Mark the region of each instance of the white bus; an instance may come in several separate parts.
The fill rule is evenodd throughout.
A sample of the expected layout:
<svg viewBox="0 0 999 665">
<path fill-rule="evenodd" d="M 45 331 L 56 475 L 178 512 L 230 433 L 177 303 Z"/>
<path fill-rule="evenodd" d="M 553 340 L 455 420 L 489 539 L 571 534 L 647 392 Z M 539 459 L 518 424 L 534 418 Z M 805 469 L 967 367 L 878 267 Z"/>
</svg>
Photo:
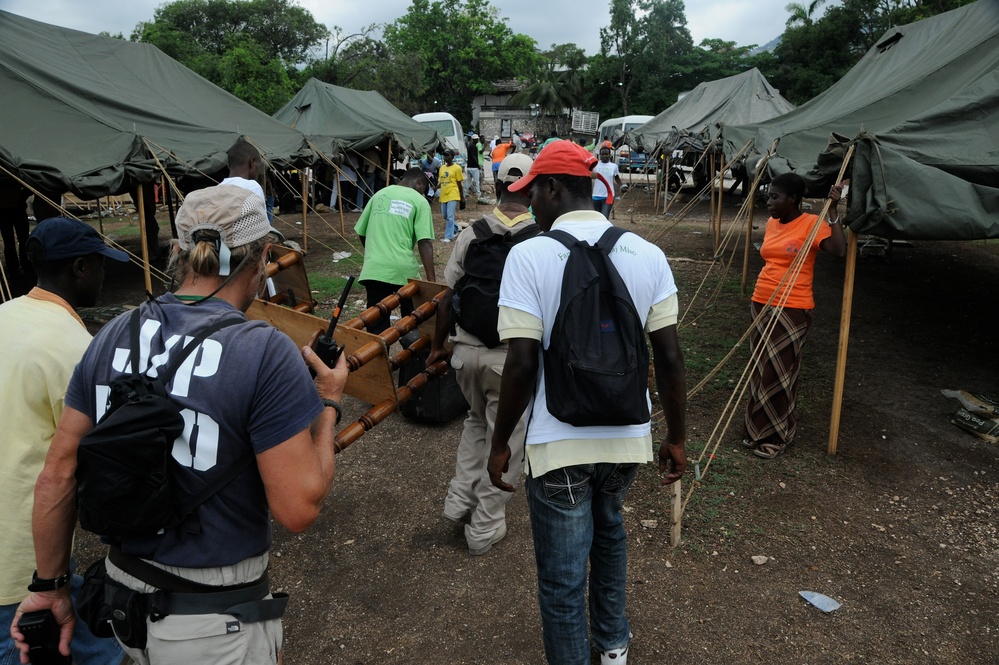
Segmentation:
<svg viewBox="0 0 999 665">
<path fill-rule="evenodd" d="M 611 118 L 601 123 L 599 127 L 596 146 L 596 151 L 599 155 L 599 148 L 604 141 L 614 142 L 626 133 L 638 128 L 654 118 L 650 115 L 631 115 L 623 117 Z M 644 169 L 646 165 L 646 158 L 644 154 L 636 154 L 633 161 L 630 147 L 626 144 L 621 144 L 615 150 L 615 158 L 621 172 L 627 172 Z"/>
<path fill-rule="evenodd" d="M 464 133 L 460 124 L 451 114 L 444 112 L 418 114 L 413 116 L 413 120 L 427 125 L 437 131 L 445 139 L 445 147 L 454 151 L 455 155 L 454 162 L 462 167 L 466 165 L 467 152 L 464 142 Z"/>
</svg>

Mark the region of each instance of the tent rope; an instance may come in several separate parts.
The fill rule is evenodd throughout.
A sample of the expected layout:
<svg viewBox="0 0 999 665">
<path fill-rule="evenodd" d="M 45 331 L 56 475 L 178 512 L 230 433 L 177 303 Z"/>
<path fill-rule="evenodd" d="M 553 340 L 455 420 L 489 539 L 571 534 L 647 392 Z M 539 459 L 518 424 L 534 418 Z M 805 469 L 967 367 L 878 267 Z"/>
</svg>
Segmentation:
<svg viewBox="0 0 999 665">
<path fill-rule="evenodd" d="M 44 201 L 62 213 L 65 217 L 86 223 L 81 219 L 71 213 L 59 203 L 58 204 L 14 173 L 6 168 L 3 164 L 0 164 L 0 169 L 30 191 L 37 197 Z M 98 231 L 102 238 L 110 245 L 126 253 L 130 257 L 130 261 L 140 267 L 145 268 L 145 263 L 141 257 L 133 253 L 119 243 L 108 236 Z M 163 271 L 150 265 L 150 273 L 156 273 L 157 278 L 165 286 L 170 283 L 170 277 Z"/>
<path fill-rule="evenodd" d="M 764 351 L 762 343 L 754 350 L 704 446 L 695 463 L 698 468 L 703 461 L 705 465 L 691 484 L 681 504 L 680 513 L 682 515 L 696 489 L 703 481 L 737 411 L 736 407 L 742 400 L 749 385 L 748 377 L 760 362 Z M 766 315 L 770 317 L 762 336 L 764 339 L 772 332 L 807 259 L 808 251 L 798 253 L 765 305 L 746 331 L 720 365 L 727 361 L 748 337 L 754 327 L 758 325 Z M 810 247 L 823 223 L 827 218 L 833 200 L 827 198 L 819 215 L 807 237 L 804 246 Z M 851 144 L 840 170 L 837 181 L 842 181 L 856 145 Z M 700 389 L 699 384 L 692 393 Z"/>
</svg>

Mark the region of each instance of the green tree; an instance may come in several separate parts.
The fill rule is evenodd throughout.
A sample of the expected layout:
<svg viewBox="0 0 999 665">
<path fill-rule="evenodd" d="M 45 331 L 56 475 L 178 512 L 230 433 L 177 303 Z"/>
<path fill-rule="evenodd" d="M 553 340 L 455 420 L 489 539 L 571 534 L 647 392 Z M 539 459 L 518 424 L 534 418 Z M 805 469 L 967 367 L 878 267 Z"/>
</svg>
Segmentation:
<svg viewBox="0 0 999 665">
<path fill-rule="evenodd" d="M 510 99 L 510 105 L 531 107 L 537 110 L 542 117 L 547 119 L 547 130 L 556 135 L 561 135 L 569 128 L 559 121 L 571 117 L 571 111 L 581 102 L 583 81 L 582 70 L 586 63 L 585 52 L 574 44 L 552 45 L 550 50 L 543 54 L 543 58 L 529 79 L 528 85 Z"/>
<path fill-rule="evenodd" d="M 655 109 L 662 110 L 667 99 L 675 99 L 676 92 L 683 89 L 683 72 L 680 63 L 692 50 L 693 43 L 686 25 L 683 0 L 610 0 L 610 25 L 601 29 L 601 53 L 597 62 L 591 62 L 602 74 L 614 70 L 614 80 L 608 89 L 606 81 L 600 80 L 601 94 L 609 94 L 612 88 L 620 100 L 620 110 L 625 115 L 639 111 L 650 113 Z M 631 100 L 634 94 L 639 102 L 632 109 Z"/>
<path fill-rule="evenodd" d="M 138 23 L 131 36 L 132 40 L 153 44 L 165 53 L 210 81 L 267 113 L 273 113 L 293 95 L 299 81 L 298 66 L 307 60 L 309 52 L 325 39 L 330 32 L 308 12 L 290 0 L 177 0 L 156 8 L 152 21 Z"/>
<path fill-rule="evenodd" d="M 385 42 L 398 57 L 408 57 L 422 63 L 422 73 L 427 89 L 418 96 L 422 111 L 447 110 L 467 125 L 471 118 L 471 103 L 474 95 L 494 91 L 494 81 L 523 75 L 533 69 L 538 58 L 533 38 L 514 33 L 487 0 L 413 0 L 406 14 L 387 26 L 384 32 Z"/>
<path fill-rule="evenodd" d="M 761 70 L 788 100 L 796 104 L 804 103 L 836 82 L 870 50 L 891 27 L 915 21 L 967 4 L 972 0 L 843 0 L 842 4 L 828 7 L 821 18 L 804 21 L 790 19 L 771 60 L 761 59 Z M 806 14 L 813 12 L 816 6 L 814 2 L 806 10 Z M 787 10 L 792 11 L 796 3 L 792 3 Z"/>
<path fill-rule="evenodd" d="M 426 91 L 423 75 L 423 63 L 419 56 L 414 54 L 400 54 L 393 51 L 382 41 L 376 40 L 371 36 L 379 26 L 373 24 L 356 33 L 346 35 L 341 28 L 334 26 L 324 48 L 324 58 L 313 61 L 302 72 L 303 80 L 313 77 L 325 82 L 354 89 L 377 90 L 403 112 L 412 115 L 420 111 L 419 97 Z"/>
<path fill-rule="evenodd" d="M 248 39 L 261 47 L 267 59 L 277 58 L 289 65 L 301 64 L 307 60 L 309 51 L 319 45 L 328 34 L 326 27 L 316 21 L 310 13 L 290 0 L 176 0 L 155 9 L 153 21 L 139 23 L 132 34 L 132 40 L 156 43 L 154 39 L 166 32 L 178 33 L 191 42 L 191 48 L 221 57 L 230 49 Z"/>
</svg>

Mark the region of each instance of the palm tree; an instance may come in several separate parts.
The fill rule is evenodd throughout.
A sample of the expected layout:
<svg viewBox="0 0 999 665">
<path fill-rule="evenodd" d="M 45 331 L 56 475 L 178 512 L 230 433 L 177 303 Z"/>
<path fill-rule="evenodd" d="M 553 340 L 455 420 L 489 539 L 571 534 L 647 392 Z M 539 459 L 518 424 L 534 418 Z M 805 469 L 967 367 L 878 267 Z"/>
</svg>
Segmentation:
<svg viewBox="0 0 999 665">
<path fill-rule="evenodd" d="M 528 85 L 511 98 L 510 105 L 535 108 L 542 117 L 549 117 L 553 119 L 554 133 L 558 134 L 558 118 L 562 117 L 566 109 L 572 110 L 580 100 L 582 93 L 582 72 L 586 59 L 584 51 L 570 44 L 553 45 L 552 50 L 547 53 L 545 62 L 535 73 Z"/>
<path fill-rule="evenodd" d="M 810 26 L 813 22 L 813 17 L 819 6 L 825 2 L 825 0 L 813 0 L 806 6 L 802 3 L 796 2 L 792 2 L 786 5 L 784 9 L 790 13 L 790 15 L 786 22 L 786 27 L 790 28 L 799 23 L 804 26 Z"/>
</svg>

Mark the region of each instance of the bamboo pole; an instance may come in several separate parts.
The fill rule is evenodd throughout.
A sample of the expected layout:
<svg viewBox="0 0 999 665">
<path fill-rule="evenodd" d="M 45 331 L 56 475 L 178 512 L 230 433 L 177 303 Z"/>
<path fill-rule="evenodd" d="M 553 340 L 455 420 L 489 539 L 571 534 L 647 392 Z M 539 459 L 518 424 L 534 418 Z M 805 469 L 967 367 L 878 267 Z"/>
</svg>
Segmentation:
<svg viewBox="0 0 999 665">
<path fill-rule="evenodd" d="M 99 195 L 97 199 L 98 217 L 100 233 L 102 237 L 105 235 L 104 230 L 103 219 L 103 215 L 101 209 L 100 200 Z M 107 198 L 108 204 L 108 209 L 110 213 L 110 194 Z"/>
<path fill-rule="evenodd" d="M 149 262 L 149 251 L 147 243 L 147 236 L 145 215 L 144 208 L 144 199 L 143 186 L 140 182 L 138 186 L 137 206 L 139 211 L 140 231 L 142 256 L 145 286 L 147 293 L 152 294 L 150 263 Z"/>
<path fill-rule="evenodd" d="M 835 455 L 837 451 L 838 438 L 842 407 L 842 400 L 845 382 L 845 374 L 850 328 L 858 248 L 858 235 L 844 228 L 848 235 L 846 273 L 843 289 L 843 298 L 837 360 L 828 446 L 828 454 Z"/>
<path fill-rule="evenodd" d="M 307 213 L 308 207 L 308 190 L 307 192 L 308 182 L 307 171 L 304 167 L 300 169 L 301 189 L 302 211 L 303 239 L 303 251 L 308 251 Z"/>
<path fill-rule="evenodd" d="M 747 225 L 746 230 L 746 241 L 744 251 L 744 260 L 742 274 L 741 286 L 743 295 L 745 295 L 748 281 L 748 276 L 751 240 L 754 220 L 755 200 L 755 191 L 749 191 L 750 200 L 749 198 L 750 205 Z M 749 186 L 748 181 L 745 186 Z"/>
</svg>

